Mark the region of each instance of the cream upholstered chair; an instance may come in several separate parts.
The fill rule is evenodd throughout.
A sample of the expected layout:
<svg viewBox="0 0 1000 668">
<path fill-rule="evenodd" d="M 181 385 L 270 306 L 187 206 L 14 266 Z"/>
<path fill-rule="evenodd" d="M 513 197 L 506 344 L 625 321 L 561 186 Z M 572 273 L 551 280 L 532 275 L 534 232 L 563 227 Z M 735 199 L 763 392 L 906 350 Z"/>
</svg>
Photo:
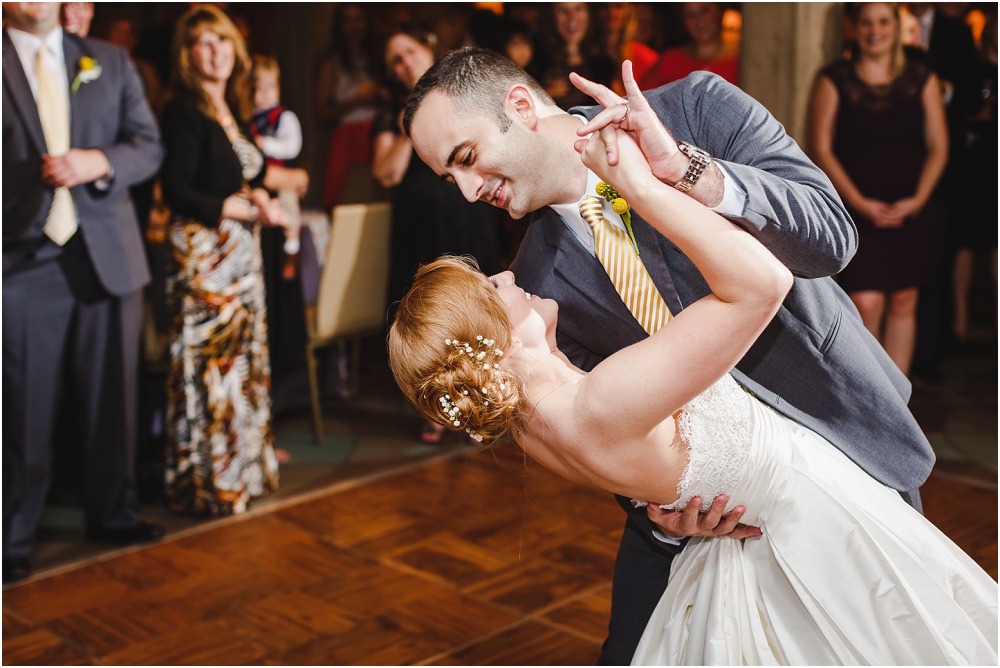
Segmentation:
<svg viewBox="0 0 1000 668">
<path fill-rule="evenodd" d="M 388 202 L 336 206 L 333 211 L 329 243 L 326 252 L 315 309 L 307 310 L 307 331 L 306 358 L 310 384 L 315 438 L 317 443 L 322 441 L 322 418 L 315 351 L 344 339 L 350 340 L 353 345 L 350 373 L 357 388 L 360 340 L 361 335 L 381 333 L 385 326 L 390 255 L 391 210 Z"/>
</svg>

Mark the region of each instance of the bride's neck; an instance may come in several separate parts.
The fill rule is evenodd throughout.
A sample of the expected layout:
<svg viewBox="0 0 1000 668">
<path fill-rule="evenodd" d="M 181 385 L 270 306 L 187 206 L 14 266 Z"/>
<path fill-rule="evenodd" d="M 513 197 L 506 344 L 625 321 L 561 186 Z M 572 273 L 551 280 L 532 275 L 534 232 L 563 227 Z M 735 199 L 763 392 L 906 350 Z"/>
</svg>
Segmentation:
<svg viewBox="0 0 1000 668">
<path fill-rule="evenodd" d="M 571 364 L 566 357 L 555 348 L 536 347 L 527 349 L 522 348 L 517 351 L 512 361 L 523 381 L 525 396 L 531 406 L 536 406 L 547 396 L 569 379 L 582 376 L 582 372 Z"/>
</svg>

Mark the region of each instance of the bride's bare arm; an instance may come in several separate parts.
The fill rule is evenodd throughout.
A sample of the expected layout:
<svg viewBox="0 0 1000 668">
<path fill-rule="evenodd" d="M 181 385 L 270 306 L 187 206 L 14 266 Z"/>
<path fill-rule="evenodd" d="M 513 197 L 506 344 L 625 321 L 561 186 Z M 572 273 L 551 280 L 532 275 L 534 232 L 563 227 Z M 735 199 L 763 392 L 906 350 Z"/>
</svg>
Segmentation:
<svg viewBox="0 0 1000 668">
<path fill-rule="evenodd" d="M 575 407 L 578 417 L 592 429 L 613 428 L 620 435 L 640 437 L 652 430 L 736 365 L 773 317 L 793 283 L 792 274 L 757 240 L 703 205 L 655 179 L 636 144 L 624 133 L 618 132 L 619 164 L 608 166 L 603 140 L 595 135 L 582 155 L 588 167 L 619 190 L 636 212 L 679 247 L 698 267 L 713 293 L 684 309 L 656 334 L 605 359 L 582 383 Z M 615 131 L 607 127 L 601 134 Z"/>
</svg>

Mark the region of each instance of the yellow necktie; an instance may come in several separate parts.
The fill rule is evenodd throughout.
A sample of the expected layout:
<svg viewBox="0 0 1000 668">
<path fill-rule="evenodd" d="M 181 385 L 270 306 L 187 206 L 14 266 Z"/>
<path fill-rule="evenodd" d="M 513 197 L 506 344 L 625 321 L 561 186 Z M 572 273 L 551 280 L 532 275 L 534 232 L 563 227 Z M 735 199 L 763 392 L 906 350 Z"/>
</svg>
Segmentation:
<svg viewBox="0 0 1000 668">
<path fill-rule="evenodd" d="M 55 77 L 43 61 L 50 51 L 44 44 L 37 54 L 35 66 L 38 85 L 37 108 L 49 155 L 56 157 L 66 154 L 70 148 L 70 125 L 68 91 L 60 86 Z M 55 188 L 51 206 L 47 216 L 44 231 L 47 236 L 60 246 L 66 243 L 77 230 L 77 216 L 74 202 L 70 190 L 65 187 Z"/>
<path fill-rule="evenodd" d="M 629 310 L 647 333 L 651 335 L 671 319 L 672 315 L 640 259 L 636 254 L 626 232 L 616 227 L 604 217 L 601 197 L 588 196 L 580 204 L 580 211 L 583 218 L 590 226 L 594 234 L 596 255 L 611 279 L 616 290 Z"/>
</svg>

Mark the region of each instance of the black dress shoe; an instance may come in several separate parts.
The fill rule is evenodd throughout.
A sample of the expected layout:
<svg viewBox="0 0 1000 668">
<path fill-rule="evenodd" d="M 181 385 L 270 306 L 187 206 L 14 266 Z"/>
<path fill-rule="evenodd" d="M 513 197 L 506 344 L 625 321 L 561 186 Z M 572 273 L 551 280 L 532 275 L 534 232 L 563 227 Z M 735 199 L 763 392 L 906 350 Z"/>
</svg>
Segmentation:
<svg viewBox="0 0 1000 668">
<path fill-rule="evenodd" d="M 165 534 L 164 528 L 160 525 L 140 521 L 136 526 L 125 529 L 108 529 L 104 528 L 87 530 L 87 538 L 91 540 L 112 542 L 122 545 L 127 545 L 159 541 Z"/>
<path fill-rule="evenodd" d="M 15 558 L 13 559 L 3 559 L 3 567 L 2 580 L 4 584 L 19 581 L 25 579 L 30 573 L 29 561 L 25 558 Z"/>
</svg>

